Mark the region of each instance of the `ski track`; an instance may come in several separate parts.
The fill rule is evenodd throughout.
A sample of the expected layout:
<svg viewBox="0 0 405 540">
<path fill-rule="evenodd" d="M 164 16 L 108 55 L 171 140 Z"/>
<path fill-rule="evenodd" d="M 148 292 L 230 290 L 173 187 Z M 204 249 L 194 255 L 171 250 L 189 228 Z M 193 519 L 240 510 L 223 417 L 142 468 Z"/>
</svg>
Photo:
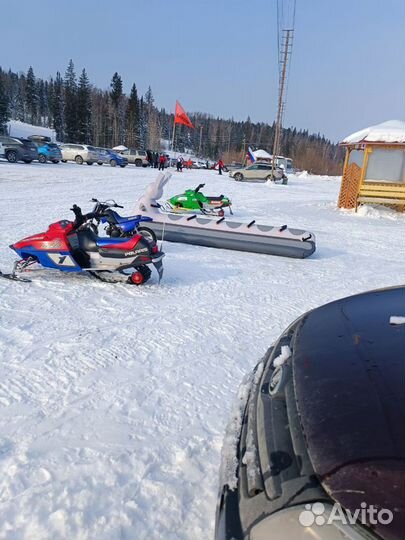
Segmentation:
<svg viewBox="0 0 405 540">
<path fill-rule="evenodd" d="M 174 175 L 167 187 L 167 197 L 205 181 L 205 192 L 229 194 L 234 203 L 235 218 L 308 229 L 317 235 L 318 250 L 311 259 L 299 260 L 165 243 L 165 274 L 159 287 L 154 273 L 152 281 L 141 288 L 101 283 L 86 276 L 43 271 L 32 273 L 32 284 L 0 281 L 0 540 L 46 539 L 105 540 L 202 540 L 213 535 L 220 451 L 225 426 L 236 389 L 244 374 L 258 362 L 274 338 L 301 313 L 328 301 L 368 289 L 399 284 L 404 281 L 404 217 L 384 209 L 367 209 L 356 215 L 335 209 L 340 179 L 324 177 L 292 177 L 288 186 L 237 183 L 210 171 L 189 171 Z M 6 219 L 0 232 L 0 269 L 9 269 L 15 257 L 7 245 L 23 237 L 43 230 L 53 221 L 71 217 L 69 209 L 74 202 L 90 211 L 89 198 L 114 198 L 132 214 L 134 203 L 158 171 L 133 168 L 81 167 L 73 164 L 47 165 L 11 165 L 0 161 L 0 212 Z"/>
</svg>

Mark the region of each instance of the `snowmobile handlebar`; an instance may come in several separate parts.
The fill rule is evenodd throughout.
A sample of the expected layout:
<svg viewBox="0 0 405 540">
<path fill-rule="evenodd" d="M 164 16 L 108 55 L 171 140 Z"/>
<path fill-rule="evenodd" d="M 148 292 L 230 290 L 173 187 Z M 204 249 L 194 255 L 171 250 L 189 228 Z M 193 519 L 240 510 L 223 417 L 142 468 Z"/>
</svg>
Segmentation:
<svg viewBox="0 0 405 540">
<path fill-rule="evenodd" d="M 199 192 L 199 190 L 203 188 L 205 185 L 206 184 L 200 184 L 195 188 L 195 192 Z"/>
<path fill-rule="evenodd" d="M 73 211 L 74 215 L 75 215 L 74 228 L 76 229 L 78 228 L 86 222 L 86 218 L 82 213 L 82 211 L 80 207 L 75 204 L 73 204 L 72 208 L 69 210 Z"/>
<path fill-rule="evenodd" d="M 83 215 L 81 208 L 75 204 L 74 204 L 72 208 L 70 210 L 74 212 L 75 216 L 74 227 L 75 230 L 81 229 L 80 228 L 88 225 L 88 221 L 98 217 L 97 216 L 97 215 L 93 212 Z"/>
<path fill-rule="evenodd" d="M 116 203 L 115 200 L 99 201 L 98 199 L 94 198 L 92 198 L 91 201 L 97 203 L 95 204 L 100 204 L 106 207 L 124 208 L 123 206 Z"/>
</svg>

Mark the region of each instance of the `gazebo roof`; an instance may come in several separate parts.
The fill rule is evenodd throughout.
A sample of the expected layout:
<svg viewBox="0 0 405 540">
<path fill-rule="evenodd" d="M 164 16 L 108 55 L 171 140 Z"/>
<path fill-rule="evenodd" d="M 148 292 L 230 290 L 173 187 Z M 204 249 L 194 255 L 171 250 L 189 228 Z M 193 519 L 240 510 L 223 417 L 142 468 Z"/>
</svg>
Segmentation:
<svg viewBox="0 0 405 540">
<path fill-rule="evenodd" d="M 377 125 L 366 128 L 350 135 L 343 140 L 341 144 L 344 145 L 349 145 L 363 143 L 375 143 L 398 144 L 405 144 L 405 122 L 397 120 L 390 120 Z"/>
</svg>

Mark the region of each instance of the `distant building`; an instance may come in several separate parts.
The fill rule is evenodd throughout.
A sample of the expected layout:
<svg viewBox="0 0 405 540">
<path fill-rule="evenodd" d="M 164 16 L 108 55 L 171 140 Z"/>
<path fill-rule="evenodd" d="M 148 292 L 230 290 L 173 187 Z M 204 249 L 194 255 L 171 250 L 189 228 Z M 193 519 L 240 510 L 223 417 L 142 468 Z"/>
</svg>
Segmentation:
<svg viewBox="0 0 405 540">
<path fill-rule="evenodd" d="M 346 154 L 338 203 L 339 208 L 356 209 L 359 204 L 381 204 L 392 206 L 402 212 L 405 208 L 405 122 L 393 120 L 361 130 L 345 138 L 340 144 L 346 148 Z"/>
</svg>

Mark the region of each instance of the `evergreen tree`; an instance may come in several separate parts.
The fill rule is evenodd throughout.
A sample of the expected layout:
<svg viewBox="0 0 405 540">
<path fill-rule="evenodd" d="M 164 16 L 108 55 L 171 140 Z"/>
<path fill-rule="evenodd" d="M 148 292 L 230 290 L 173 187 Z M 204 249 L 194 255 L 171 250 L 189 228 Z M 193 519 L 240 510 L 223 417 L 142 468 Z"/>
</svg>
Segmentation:
<svg viewBox="0 0 405 540">
<path fill-rule="evenodd" d="M 147 91 L 145 94 L 144 99 L 144 103 L 145 103 L 148 115 L 150 115 L 152 111 L 152 109 L 154 105 L 154 99 L 151 87 L 149 86 Z"/>
<path fill-rule="evenodd" d="M 92 111 L 91 92 L 89 80 L 85 69 L 83 69 L 79 79 L 77 98 L 78 128 L 78 142 L 87 144 L 90 143 L 91 135 L 91 123 Z"/>
<path fill-rule="evenodd" d="M 146 108 L 144 102 L 143 97 L 141 97 L 139 103 L 139 144 L 141 149 L 145 149 L 146 147 L 147 131 L 147 127 Z"/>
<path fill-rule="evenodd" d="M 121 76 L 116 72 L 115 72 L 112 78 L 111 85 L 111 90 L 110 94 L 113 105 L 117 110 L 121 99 L 123 95 L 123 85 Z"/>
<path fill-rule="evenodd" d="M 41 79 L 37 81 L 38 110 L 38 116 L 37 121 L 39 125 L 48 126 L 48 82 Z"/>
<path fill-rule="evenodd" d="M 126 114 L 126 145 L 129 147 L 136 147 L 139 145 L 140 133 L 140 118 L 139 103 L 136 85 L 135 86 L 135 82 L 132 86 L 129 98 L 128 103 Z"/>
<path fill-rule="evenodd" d="M 22 85 L 20 80 L 16 97 L 16 101 L 15 108 L 13 112 L 13 118 L 17 120 L 22 122 L 26 121 L 26 114 L 25 101 L 24 96 L 25 96 L 23 83 Z"/>
<path fill-rule="evenodd" d="M 15 111 L 17 103 L 17 99 L 19 87 L 19 79 L 18 75 L 9 70 L 7 74 L 4 74 L 4 82 L 8 80 L 8 101 L 11 118 L 15 119 Z M 0 70 L 1 72 L 1 67 Z"/>
<path fill-rule="evenodd" d="M 28 120 L 30 123 L 35 125 L 37 121 L 38 107 L 38 98 L 36 81 L 33 69 L 30 65 L 28 70 L 26 78 L 25 91 L 25 98 L 27 110 Z"/>
<path fill-rule="evenodd" d="M 3 73 L 0 68 L 0 134 L 5 134 L 7 131 L 7 123 L 10 118 L 9 109 L 9 101 L 8 96 L 6 92 L 5 85 L 5 80 L 3 76 Z"/>
<path fill-rule="evenodd" d="M 70 60 L 65 74 L 64 85 L 64 115 L 65 133 L 67 140 L 73 142 L 77 141 L 78 131 L 77 96 L 77 84 L 73 61 Z"/>
<path fill-rule="evenodd" d="M 121 76 L 116 72 L 115 72 L 112 78 L 110 95 L 113 107 L 113 144 L 118 144 L 122 143 L 124 136 L 124 131 L 125 113 L 123 96 L 123 85 Z"/>
<path fill-rule="evenodd" d="M 146 139 L 145 143 L 147 147 L 156 150 L 155 146 L 156 130 L 157 126 L 155 117 L 154 112 L 154 99 L 151 87 L 149 86 L 147 91 L 144 97 L 144 108 L 146 135 Z"/>
<path fill-rule="evenodd" d="M 50 101 L 50 107 L 52 118 L 51 124 L 53 128 L 56 132 L 57 140 L 64 142 L 64 95 L 64 84 L 60 72 L 57 72 L 56 76 L 54 81 L 52 81 L 51 88 L 52 88 Z"/>
</svg>

